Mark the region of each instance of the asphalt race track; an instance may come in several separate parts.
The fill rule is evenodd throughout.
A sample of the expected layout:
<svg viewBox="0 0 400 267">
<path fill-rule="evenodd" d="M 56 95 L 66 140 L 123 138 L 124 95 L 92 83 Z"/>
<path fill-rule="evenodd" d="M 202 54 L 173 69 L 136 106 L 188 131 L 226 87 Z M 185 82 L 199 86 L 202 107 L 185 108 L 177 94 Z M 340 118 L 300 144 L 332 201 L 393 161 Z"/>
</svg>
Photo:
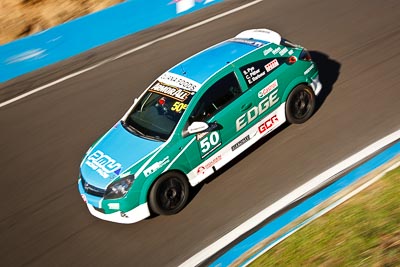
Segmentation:
<svg viewBox="0 0 400 267">
<path fill-rule="evenodd" d="M 328 1 L 306 0 L 266 0 L 256 5 L 158 43 L 51 87 L 0 109 L 0 176 L 1 180 L 0 255 L 2 266 L 118 266 L 176 266 L 262 209 L 331 166 L 400 127 L 400 21 L 400 2 L 396 0 L 375 1 L 345 0 Z M 317 112 L 306 124 L 283 127 L 277 134 L 260 142 L 233 165 L 200 187 L 187 207 L 178 215 L 167 217 L 155 217 L 130 225 L 121 225 L 98 220 L 90 215 L 77 190 L 77 179 L 80 160 L 89 146 L 118 120 L 133 102 L 134 98 L 161 73 L 181 60 L 215 43 L 233 36 L 244 29 L 266 27 L 280 32 L 283 36 L 308 48 L 317 62 L 324 89 Z M 67 61 L 0 85 L 0 102 L 24 91 L 35 88 L 101 60 L 250 1 L 227 1 L 227 2 L 118 41 Z"/>
</svg>

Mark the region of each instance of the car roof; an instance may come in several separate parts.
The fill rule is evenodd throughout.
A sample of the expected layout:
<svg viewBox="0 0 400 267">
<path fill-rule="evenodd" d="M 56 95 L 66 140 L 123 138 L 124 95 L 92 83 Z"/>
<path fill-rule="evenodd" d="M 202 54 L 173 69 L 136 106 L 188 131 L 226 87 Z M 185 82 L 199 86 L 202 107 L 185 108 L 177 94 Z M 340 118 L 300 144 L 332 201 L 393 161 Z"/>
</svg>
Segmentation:
<svg viewBox="0 0 400 267">
<path fill-rule="evenodd" d="M 269 43 L 268 41 L 240 38 L 232 38 L 202 51 L 174 66 L 169 72 L 188 78 L 200 84 L 202 84 L 210 77 L 228 64 L 232 63 L 239 58 Z"/>
</svg>

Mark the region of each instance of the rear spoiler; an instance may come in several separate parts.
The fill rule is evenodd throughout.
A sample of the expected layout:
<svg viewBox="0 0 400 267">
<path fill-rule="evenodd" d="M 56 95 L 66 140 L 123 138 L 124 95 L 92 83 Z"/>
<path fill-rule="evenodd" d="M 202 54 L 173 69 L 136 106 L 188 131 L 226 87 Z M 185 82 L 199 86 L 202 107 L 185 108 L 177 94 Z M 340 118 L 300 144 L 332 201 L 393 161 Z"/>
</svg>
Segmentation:
<svg viewBox="0 0 400 267">
<path fill-rule="evenodd" d="M 270 42 L 270 43 L 274 43 L 280 45 L 282 39 L 279 33 L 266 29 L 252 29 L 241 32 L 234 38 L 253 39 Z"/>
<path fill-rule="evenodd" d="M 252 29 L 241 32 L 234 38 L 251 39 L 265 41 L 279 45 L 281 45 L 292 48 L 302 48 L 301 46 L 293 43 L 283 38 L 282 38 L 280 34 L 274 31 L 266 29 Z"/>
</svg>

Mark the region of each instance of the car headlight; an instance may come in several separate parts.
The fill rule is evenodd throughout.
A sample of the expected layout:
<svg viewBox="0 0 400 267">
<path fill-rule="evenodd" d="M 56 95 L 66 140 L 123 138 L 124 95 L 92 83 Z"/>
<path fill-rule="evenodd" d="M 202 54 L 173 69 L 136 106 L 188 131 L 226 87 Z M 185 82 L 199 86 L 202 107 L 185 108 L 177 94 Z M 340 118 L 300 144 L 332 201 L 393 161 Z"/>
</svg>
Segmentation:
<svg viewBox="0 0 400 267">
<path fill-rule="evenodd" d="M 106 192 L 104 198 L 107 199 L 114 199 L 123 197 L 128 191 L 132 185 L 134 180 L 134 175 L 130 175 L 128 176 L 113 182 L 107 187 Z"/>
</svg>

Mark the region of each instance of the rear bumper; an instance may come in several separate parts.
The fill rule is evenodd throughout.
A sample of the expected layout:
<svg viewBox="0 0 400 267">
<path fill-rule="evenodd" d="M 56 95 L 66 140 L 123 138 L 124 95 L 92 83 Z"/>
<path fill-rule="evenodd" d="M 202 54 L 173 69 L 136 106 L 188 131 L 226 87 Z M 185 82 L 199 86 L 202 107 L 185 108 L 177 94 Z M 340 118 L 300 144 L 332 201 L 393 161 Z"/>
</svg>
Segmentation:
<svg viewBox="0 0 400 267">
<path fill-rule="evenodd" d="M 320 93 L 320 92 L 322 88 L 322 85 L 319 79 L 319 77 L 317 74 L 312 80 L 311 84 L 310 85 L 312 88 L 316 96 L 317 95 Z"/>
</svg>

